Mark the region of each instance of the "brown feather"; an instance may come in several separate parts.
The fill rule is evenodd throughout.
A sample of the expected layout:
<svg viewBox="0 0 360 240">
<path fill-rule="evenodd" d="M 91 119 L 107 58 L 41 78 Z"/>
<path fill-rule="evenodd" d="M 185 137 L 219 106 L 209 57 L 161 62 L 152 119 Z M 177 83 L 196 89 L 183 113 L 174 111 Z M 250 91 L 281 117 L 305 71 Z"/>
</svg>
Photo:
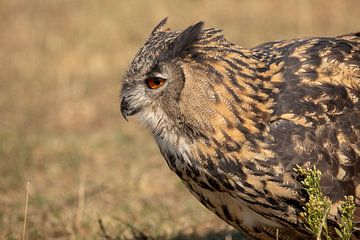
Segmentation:
<svg viewBox="0 0 360 240">
<path fill-rule="evenodd" d="M 200 31 L 202 22 L 183 31 L 164 31 L 162 22 L 151 35 L 145 45 L 136 56 L 125 78 L 122 94 L 122 106 L 126 106 L 126 113 L 131 112 L 131 108 L 136 108 L 145 124 L 150 127 L 169 166 L 184 182 L 191 192 L 207 207 L 230 224 L 257 239 L 275 238 L 277 228 L 281 239 L 303 239 L 308 234 L 299 215 L 303 208 L 306 198 L 294 173 L 294 166 L 315 166 L 322 171 L 321 189 L 335 202 L 329 220 L 335 222 L 338 217 L 336 207 L 345 195 L 356 196 L 357 214 L 360 210 L 360 33 L 349 34 L 331 38 L 309 38 L 271 42 L 260 45 L 252 49 L 246 49 L 226 41 L 220 30 L 208 29 Z M 156 92 L 144 90 L 143 79 L 159 71 L 168 78 L 168 85 Z M 172 54 L 174 45 L 181 46 Z"/>
</svg>

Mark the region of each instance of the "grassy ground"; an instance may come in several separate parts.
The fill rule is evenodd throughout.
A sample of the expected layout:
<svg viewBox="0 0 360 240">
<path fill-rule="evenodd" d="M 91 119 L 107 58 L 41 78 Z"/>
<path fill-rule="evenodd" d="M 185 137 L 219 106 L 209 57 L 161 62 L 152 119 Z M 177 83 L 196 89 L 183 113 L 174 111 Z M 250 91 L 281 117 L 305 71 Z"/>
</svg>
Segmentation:
<svg viewBox="0 0 360 240">
<path fill-rule="evenodd" d="M 120 117 L 118 99 L 121 77 L 134 54 L 157 22 L 165 16 L 169 16 L 169 25 L 174 28 L 181 28 L 200 20 L 205 20 L 207 26 L 222 28 L 229 39 L 244 46 L 253 46 L 262 42 L 278 39 L 320 35 L 335 35 L 360 30 L 360 4 L 358 0 L 348 1 L 311 0 L 269 1 L 244 0 L 240 1 L 180 1 L 60 0 L 0 0 L 0 239 L 21 239 L 25 205 L 26 185 L 30 181 L 30 194 L 27 219 L 27 239 L 110 239 L 141 238 L 145 237 L 175 239 L 222 239 L 239 238 L 233 230 L 199 204 L 168 169 L 150 135 L 134 121 L 126 122 Z"/>
</svg>

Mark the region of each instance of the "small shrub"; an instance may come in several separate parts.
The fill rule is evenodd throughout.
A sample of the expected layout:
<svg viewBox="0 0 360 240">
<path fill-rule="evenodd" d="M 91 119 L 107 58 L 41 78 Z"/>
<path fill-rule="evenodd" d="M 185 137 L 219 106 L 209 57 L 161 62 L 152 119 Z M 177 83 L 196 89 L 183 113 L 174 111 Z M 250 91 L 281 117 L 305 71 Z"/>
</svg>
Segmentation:
<svg viewBox="0 0 360 240">
<path fill-rule="evenodd" d="M 305 222 L 305 226 L 311 234 L 315 236 L 317 240 L 323 239 L 332 240 L 328 230 L 327 219 L 332 203 L 330 199 L 321 192 L 320 185 L 321 173 L 315 166 L 311 169 L 307 168 L 307 169 L 297 166 L 294 170 L 304 178 L 301 182 L 309 197 L 308 202 L 304 205 L 304 210 L 301 214 Z M 339 224 L 339 228 L 335 228 L 335 231 L 340 239 L 345 240 L 350 240 L 353 228 L 355 205 L 353 196 L 346 196 L 340 205 L 339 210 L 341 214 L 341 219 Z"/>
</svg>

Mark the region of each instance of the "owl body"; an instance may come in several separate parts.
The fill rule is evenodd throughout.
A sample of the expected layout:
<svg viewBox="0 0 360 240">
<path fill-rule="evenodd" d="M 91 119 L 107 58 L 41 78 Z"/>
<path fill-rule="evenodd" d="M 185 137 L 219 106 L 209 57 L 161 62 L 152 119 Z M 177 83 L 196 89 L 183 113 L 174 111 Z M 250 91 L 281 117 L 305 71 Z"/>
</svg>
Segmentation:
<svg viewBox="0 0 360 240">
<path fill-rule="evenodd" d="M 164 19 L 153 31 L 143 47 L 138 52 L 125 76 L 121 96 L 121 109 L 124 116 L 134 115 L 151 130 L 163 156 L 171 169 L 180 177 L 187 187 L 205 206 L 231 225 L 256 239 L 269 239 L 278 236 L 282 239 L 301 239 L 309 235 L 299 215 L 306 201 L 305 195 L 294 171 L 296 165 L 307 167 L 315 166 L 322 171 L 321 190 L 335 202 L 331 209 L 329 221 L 334 222 L 338 219 L 337 204 L 345 195 L 354 195 L 358 204 L 359 191 L 360 127 L 360 34 L 351 34 L 333 38 L 312 38 L 272 42 L 250 49 L 245 49 L 227 41 L 218 29 L 202 29 L 201 22 L 181 31 L 164 30 Z"/>
</svg>

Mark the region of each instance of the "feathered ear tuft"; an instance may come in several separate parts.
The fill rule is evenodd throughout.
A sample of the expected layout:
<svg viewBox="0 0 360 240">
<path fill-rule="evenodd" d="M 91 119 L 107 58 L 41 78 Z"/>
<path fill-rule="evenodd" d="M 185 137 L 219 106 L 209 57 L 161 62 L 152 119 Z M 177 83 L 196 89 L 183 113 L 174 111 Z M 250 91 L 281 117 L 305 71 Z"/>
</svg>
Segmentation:
<svg viewBox="0 0 360 240">
<path fill-rule="evenodd" d="M 154 34 L 163 30 L 168 18 L 169 17 L 166 17 L 160 21 L 155 27 L 152 31 L 150 35 L 154 35 Z"/>
<path fill-rule="evenodd" d="M 202 30 L 204 24 L 202 21 L 190 26 L 180 33 L 169 46 L 167 52 L 168 57 L 172 58 L 177 57 L 183 52 L 185 51 L 193 45 L 196 40 L 198 40 L 200 34 Z"/>
</svg>

